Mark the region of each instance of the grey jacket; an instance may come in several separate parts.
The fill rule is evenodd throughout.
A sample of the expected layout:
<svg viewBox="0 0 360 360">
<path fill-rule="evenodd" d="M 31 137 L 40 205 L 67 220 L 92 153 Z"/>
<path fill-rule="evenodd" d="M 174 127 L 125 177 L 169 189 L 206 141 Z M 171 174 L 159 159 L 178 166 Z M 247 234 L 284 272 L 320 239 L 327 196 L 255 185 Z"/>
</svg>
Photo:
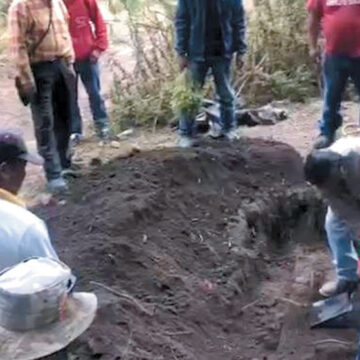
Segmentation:
<svg viewBox="0 0 360 360">
<path fill-rule="evenodd" d="M 335 214 L 344 220 L 357 235 L 360 235 L 360 138 L 342 138 L 329 148 L 329 150 L 341 155 L 339 170 L 340 172 L 340 180 L 335 188 L 330 191 L 327 189 L 321 189 L 327 199 L 332 210 Z"/>
</svg>

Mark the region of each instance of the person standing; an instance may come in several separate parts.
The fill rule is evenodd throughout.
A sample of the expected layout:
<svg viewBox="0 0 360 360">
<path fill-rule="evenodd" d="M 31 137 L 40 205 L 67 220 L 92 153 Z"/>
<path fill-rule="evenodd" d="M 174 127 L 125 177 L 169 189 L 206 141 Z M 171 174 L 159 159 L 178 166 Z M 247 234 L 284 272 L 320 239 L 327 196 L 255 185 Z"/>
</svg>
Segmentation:
<svg viewBox="0 0 360 360">
<path fill-rule="evenodd" d="M 235 53 L 238 67 L 242 65 L 242 58 L 246 51 L 245 36 L 245 21 L 242 0 L 178 0 L 175 24 L 176 34 L 176 49 L 181 72 L 187 68 L 190 73 L 195 86 L 202 87 L 210 68 L 213 75 L 220 104 L 220 129 L 212 135 L 216 138 L 224 137 L 231 140 L 235 137 L 234 130 L 235 125 L 234 110 L 235 96 L 230 81 L 231 60 Z M 193 139 L 194 131 L 194 119 L 185 114 L 180 115 L 180 132 L 179 147 L 191 147 L 194 143 Z"/>
<path fill-rule="evenodd" d="M 10 39 L 10 50 L 16 65 L 16 85 L 20 99 L 26 107 L 29 103 L 31 107 L 36 139 L 39 152 L 45 160 L 44 166 L 48 184 L 48 189 L 52 192 L 63 192 L 67 190 L 67 184 L 62 175 L 63 170 L 70 171 L 71 161 L 69 148 L 71 115 L 74 102 L 73 94 L 74 76 L 72 68 L 74 57 L 71 40 L 68 28 L 68 15 L 62 0 L 13 0 L 10 6 L 8 14 L 8 31 Z"/>
<path fill-rule="evenodd" d="M 78 86 L 78 78 L 80 77 L 88 95 L 92 114 L 97 135 L 102 141 L 107 141 L 109 137 L 109 122 L 104 100 L 101 94 L 98 59 L 101 55 L 108 47 L 108 41 L 107 28 L 101 12 L 96 0 L 64 0 L 70 16 L 70 31 L 76 56 L 75 69 L 77 75 L 76 90 Z M 82 121 L 79 107 L 77 102 L 75 110 L 72 127 L 72 141 L 79 142 L 83 136 Z"/>
<path fill-rule="evenodd" d="M 309 47 L 310 55 L 314 61 L 319 62 L 321 55 L 318 43 L 322 27 L 325 43 L 325 54 L 323 62 L 323 76 L 325 84 L 323 114 L 320 123 L 320 134 L 313 147 L 319 149 L 328 147 L 334 142 L 336 130 L 342 125 L 342 117 L 340 113 L 342 97 L 346 87 L 347 82 L 349 78 L 353 81 L 357 91 L 360 95 L 360 23 L 359 19 L 360 13 L 360 0 L 308 0 L 307 6 L 309 13 L 308 29 L 309 35 Z"/>
</svg>

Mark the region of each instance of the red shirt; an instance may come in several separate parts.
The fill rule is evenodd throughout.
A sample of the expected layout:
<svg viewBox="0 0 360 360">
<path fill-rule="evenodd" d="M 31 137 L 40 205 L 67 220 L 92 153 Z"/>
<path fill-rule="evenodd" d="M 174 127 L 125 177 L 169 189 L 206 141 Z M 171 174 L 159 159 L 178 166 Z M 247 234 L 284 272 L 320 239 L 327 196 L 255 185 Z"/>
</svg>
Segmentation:
<svg viewBox="0 0 360 360">
<path fill-rule="evenodd" d="M 66 6 L 70 17 L 70 32 L 72 39 L 76 60 L 83 60 L 89 57 L 93 50 L 105 51 L 108 46 L 107 28 L 96 0 L 64 0 Z"/>
<path fill-rule="evenodd" d="M 360 57 L 360 0 L 308 0 L 307 7 L 309 11 L 315 11 L 321 16 L 324 36 L 326 41 L 326 53 L 332 55 L 343 55 L 353 57 Z"/>
</svg>

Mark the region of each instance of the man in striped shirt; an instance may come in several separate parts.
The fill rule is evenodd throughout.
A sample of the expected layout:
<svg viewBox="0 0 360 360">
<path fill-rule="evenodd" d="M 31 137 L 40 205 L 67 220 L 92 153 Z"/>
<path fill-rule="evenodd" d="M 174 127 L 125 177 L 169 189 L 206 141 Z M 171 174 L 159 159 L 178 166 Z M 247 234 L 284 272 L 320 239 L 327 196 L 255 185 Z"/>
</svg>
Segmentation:
<svg viewBox="0 0 360 360">
<path fill-rule="evenodd" d="M 10 50 L 16 66 L 16 84 L 20 98 L 26 106 L 30 102 L 38 148 L 39 152 L 45 160 L 44 166 L 48 182 L 48 189 L 53 192 L 63 192 L 67 190 L 67 184 L 63 177 L 64 172 L 68 172 L 71 165 L 69 147 L 71 112 L 74 105 L 74 77 L 72 67 L 74 56 L 71 39 L 68 28 L 68 16 L 66 8 L 61 0 L 14 0 L 9 8 L 8 21 L 8 29 L 10 45 Z"/>
</svg>

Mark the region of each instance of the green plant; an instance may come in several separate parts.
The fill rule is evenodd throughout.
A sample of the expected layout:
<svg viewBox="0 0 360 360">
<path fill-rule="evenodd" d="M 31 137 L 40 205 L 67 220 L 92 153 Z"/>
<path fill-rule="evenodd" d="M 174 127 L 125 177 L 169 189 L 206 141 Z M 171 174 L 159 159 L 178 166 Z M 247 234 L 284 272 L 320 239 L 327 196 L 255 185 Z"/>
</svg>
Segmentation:
<svg viewBox="0 0 360 360">
<path fill-rule="evenodd" d="M 138 0 L 133 3 L 126 0 L 120 0 L 128 18 L 127 26 L 130 36 L 130 44 L 135 57 L 135 64 L 133 69 L 128 69 L 115 59 L 114 64 L 115 79 L 112 97 L 113 103 L 113 116 L 117 128 L 121 129 L 135 125 L 153 125 L 164 124 L 174 117 L 171 105 L 171 85 L 178 74 L 173 47 L 173 29 L 171 9 L 173 9 L 172 1 L 162 0 Z"/>
<path fill-rule="evenodd" d="M 312 85 L 313 74 L 304 65 L 299 67 L 294 71 L 290 73 L 290 74 L 280 70 L 272 74 L 271 78 L 271 85 L 272 95 L 277 99 L 289 99 L 290 101 L 301 102 L 305 101 L 310 96 L 315 94 L 315 89 Z"/>
<path fill-rule="evenodd" d="M 174 84 L 179 74 L 176 62 L 176 57 L 173 47 L 174 38 L 173 19 L 176 0 L 108 0 L 117 6 L 117 11 L 126 12 L 128 20 L 127 26 L 130 34 L 130 45 L 133 50 L 136 62 L 132 70 L 127 69 L 119 63 L 115 64 L 116 74 L 113 96 L 113 116 L 117 127 L 122 128 L 132 125 L 166 124 L 177 116 L 175 109 L 181 107 L 181 102 L 193 102 L 192 95 Z M 310 96 L 317 95 L 316 79 L 308 53 L 306 39 L 306 12 L 303 0 L 257 0 L 255 10 L 248 18 L 247 32 L 248 50 L 243 70 L 234 72 L 234 86 L 237 94 L 243 96 L 248 104 L 260 105 L 275 99 L 289 99 L 293 101 L 303 101 Z M 208 96 L 213 96 L 213 88 L 209 87 L 203 92 Z"/>
<path fill-rule="evenodd" d="M 174 82 L 172 89 L 171 105 L 174 113 L 178 114 L 181 112 L 186 113 L 189 115 L 196 115 L 200 110 L 202 106 L 203 102 L 203 97 L 201 89 L 196 88 L 192 83 L 188 73 L 184 71 L 177 78 Z"/>
</svg>

